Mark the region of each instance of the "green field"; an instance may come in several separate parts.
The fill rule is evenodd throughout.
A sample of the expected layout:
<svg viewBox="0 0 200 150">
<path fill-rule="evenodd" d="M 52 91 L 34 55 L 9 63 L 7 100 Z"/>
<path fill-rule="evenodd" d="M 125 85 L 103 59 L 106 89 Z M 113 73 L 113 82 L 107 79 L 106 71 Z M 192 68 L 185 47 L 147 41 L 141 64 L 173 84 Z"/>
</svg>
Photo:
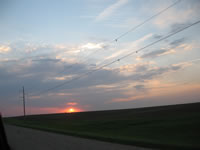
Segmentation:
<svg viewBox="0 0 200 150">
<path fill-rule="evenodd" d="M 131 109 L 119 110 L 86 112 L 66 114 L 58 114 L 36 115 L 27 116 L 25 119 L 22 117 L 16 117 L 4 118 L 4 122 L 11 124 L 44 130 L 77 136 L 102 140 L 119 143 L 128 144 L 147 147 L 152 147 L 164 149 L 200 149 L 200 103 L 194 103 L 188 104 L 166 106 Z"/>
</svg>

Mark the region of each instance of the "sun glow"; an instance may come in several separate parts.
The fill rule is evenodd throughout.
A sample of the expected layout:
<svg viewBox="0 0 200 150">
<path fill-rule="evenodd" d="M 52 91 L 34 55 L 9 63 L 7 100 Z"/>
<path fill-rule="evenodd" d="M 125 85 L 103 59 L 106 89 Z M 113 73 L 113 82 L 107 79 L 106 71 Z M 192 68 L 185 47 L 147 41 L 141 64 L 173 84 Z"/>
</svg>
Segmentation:
<svg viewBox="0 0 200 150">
<path fill-rule="evenodd" d="M 71 107 L 65 110 L 67 111 L 65 112 L 70 113 L 79 112 L 79 110 Z"/>
<path fill-rule="evenodd" d="M 71 109 L 70 107 L 69 112 L 74 112 L 75 111 L 72 107 Z"/>
<path fill-rule="evenodd" d="M 71 106 L 69 107 L 68 107 L 64 109 L 61 110 L 61 112 L 66 113 L 71 113 L 82 112 L 83 110 L 77 107 Z"/>
</svg>

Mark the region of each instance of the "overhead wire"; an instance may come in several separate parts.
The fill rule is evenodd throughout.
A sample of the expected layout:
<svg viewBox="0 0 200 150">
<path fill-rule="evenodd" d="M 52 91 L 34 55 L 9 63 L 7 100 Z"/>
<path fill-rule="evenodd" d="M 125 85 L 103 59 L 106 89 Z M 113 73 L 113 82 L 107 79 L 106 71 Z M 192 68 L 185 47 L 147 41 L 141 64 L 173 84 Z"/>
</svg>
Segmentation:
<svg viewBox="0 0 200 150">
<path fill-rule="evenodd" d="M 175 1 L 175 2 L 164 9 L 152 16 L 142 22 L 129 30 L 126 32 L 121 34 L 121 35 L 114 39 L 115 42 L 116 40 L 116 42 L 123 37 L 129 33 L 133 31 L 141 26 L 152 19 L 158 16 L 166 11 L 180 2 L 182 0 L 179 0 Z"/>
<path fill-rule="evenodd" d="M 38 93 L 37 95 L 40 95 L 52 90 L 56 89 L 63 86 L 75 81 L 89 75 L 102 69 L 105 67 L 109 66 L 121 60 L 126 58 L 143 50 L 160 42 L 166 39 L 179 33 L 180 32 L 181 32 L 191 27 L 200 23 L 200 20 L 199 20 L 195 22 L 174 32 L 169 34 L 166 36 L 164 36 L 164 37 L 157 40 L 143 47 L 136 50 L 116 59 L 115 60 L 101 66 L 95 69 L 82 74 L 83 75 L 81 75 L 77 77 L 72 79 L 65 82 L 63 82 L 63 83 L 53 87 L 46 90 L 44 90 Z"/>
<path fill-rule="evenodd" d="M 123 37 L 129 33 L 132 32 L 146 23 L 156 17 L 160 15 L 169 9 L 173 7 L 179 3 L 180 2 L 182 1 L 180 0 L 178 0 L 176 1 L 167 7 L 163 9 L 155 14 L 151 16 L 142 22 L 138 24 L 129 30 L 123 33 L 109 42 L 108 42 L 105 44 L 110 44 L 114 42 L 116 42 Z M 94 51 L 86 56 L 84 61 L 81 63 L 83 63 L 87 62 L 87 59 L 100 50 L 98 49 Z M 65 68 L 60 72 L 55 75 L 57 75 L 61 74 L 65 72 L 67 71 L 65 70 L 71 69 L 75 64 L 71 64 L 73 65 L 70 65 Z M 104 60 L 101 64 L 102 64 L 106 61 Z M 75 63 L 77 64 L 79 63 Z"/>
</svg>

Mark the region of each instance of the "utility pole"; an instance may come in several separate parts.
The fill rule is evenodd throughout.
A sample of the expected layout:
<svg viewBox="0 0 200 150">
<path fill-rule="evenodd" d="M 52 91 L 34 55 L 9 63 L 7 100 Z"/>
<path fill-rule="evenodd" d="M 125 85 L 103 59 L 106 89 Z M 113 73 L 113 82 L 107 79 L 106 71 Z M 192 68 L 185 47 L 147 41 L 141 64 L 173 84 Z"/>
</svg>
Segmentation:
<svg viewBox="0 0 200 150">
<path fill-rule="evenodd" d="M 23 88 L 23 106 L 24 118 L 26 116 L 25 103 L 25 96 L 24 85 Z"/>
</svg>

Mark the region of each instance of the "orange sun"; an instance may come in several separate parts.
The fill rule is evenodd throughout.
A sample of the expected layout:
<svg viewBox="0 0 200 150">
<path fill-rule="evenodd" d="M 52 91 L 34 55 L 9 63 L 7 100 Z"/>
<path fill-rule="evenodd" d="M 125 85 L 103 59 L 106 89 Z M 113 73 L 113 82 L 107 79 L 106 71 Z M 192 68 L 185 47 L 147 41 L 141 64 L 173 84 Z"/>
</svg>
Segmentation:
<svg viewBox="0 0 200 150">
<path fill-rule="evenodd" d="M 82 111 L 80 110 L 82 109 L 71 107 L 65 109 L 61 112 L 70 113 L 74 113 Z"/>
<path fill-rule="evenodd" d="M 69 113 L 77 112 L 75 108 L 69 108 L 66 110 L 68 114 Z"/>
<path fill-rule="evenodd" d="M 75 112 L 75 111 L 72 107 L 71 109 L 70 107 L 69 112 Z"/>
</svg>

